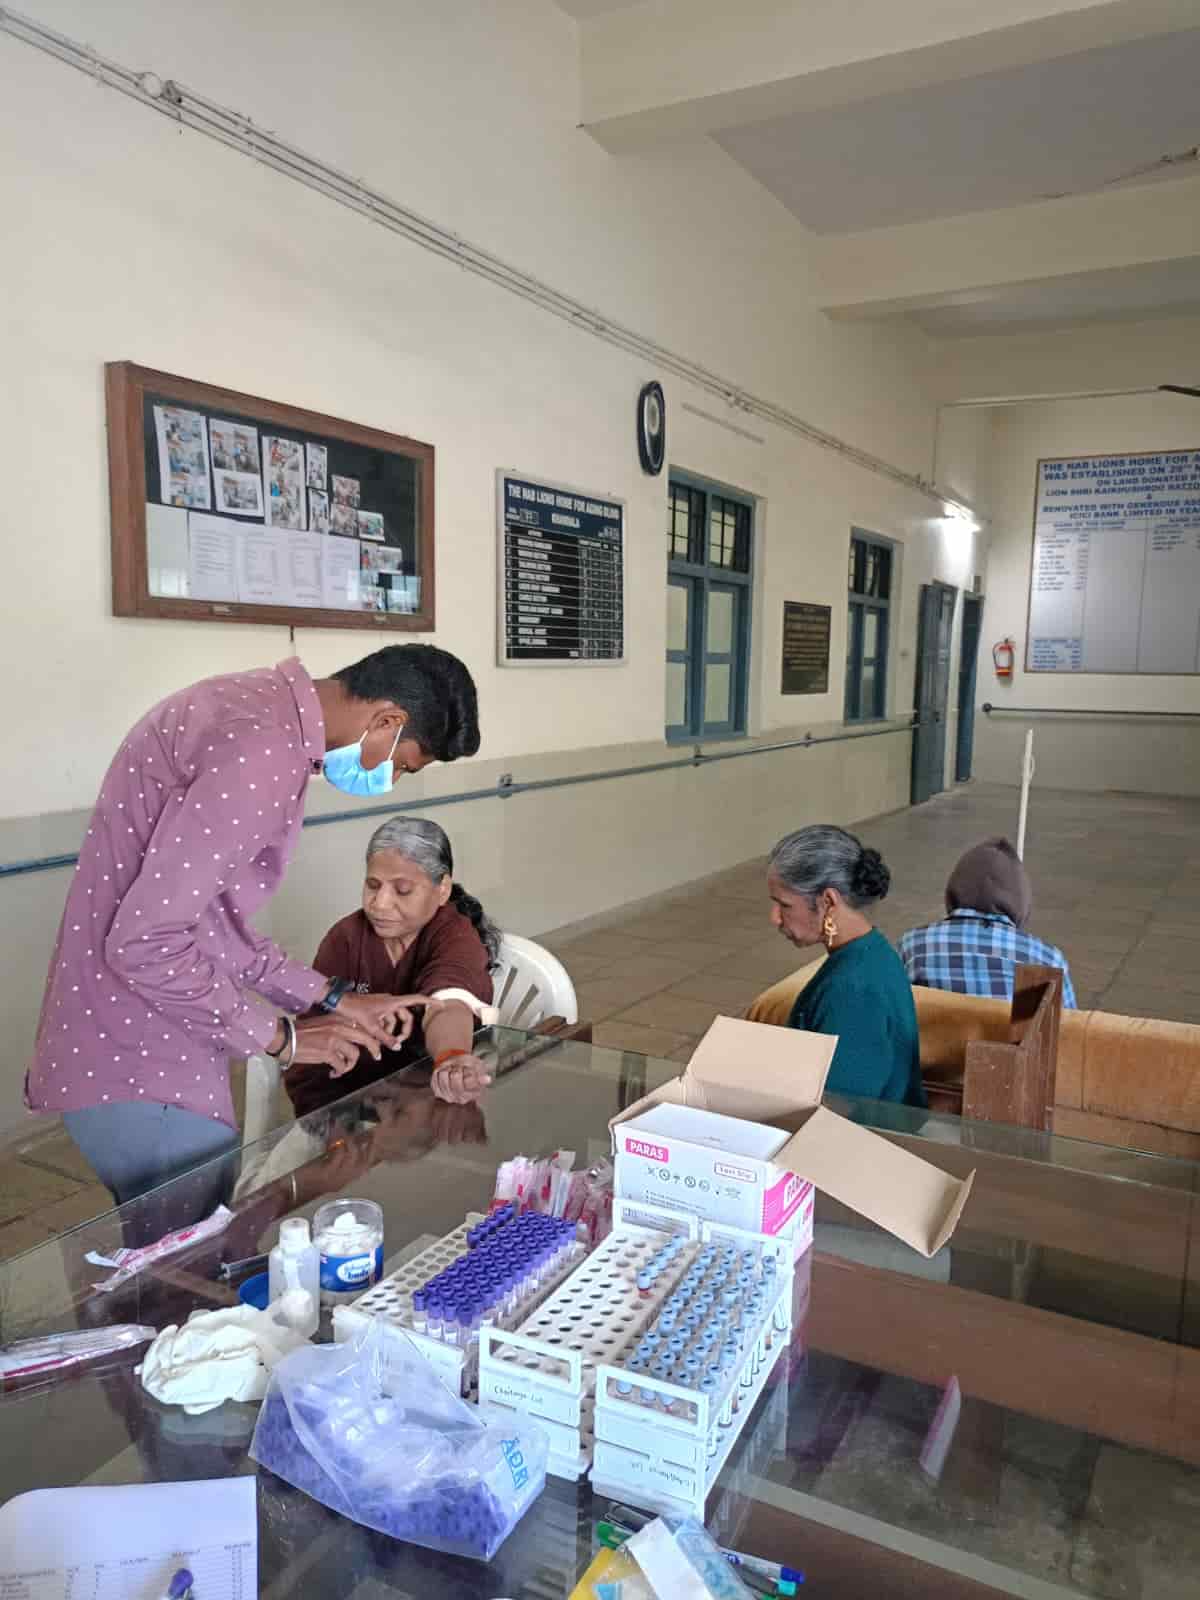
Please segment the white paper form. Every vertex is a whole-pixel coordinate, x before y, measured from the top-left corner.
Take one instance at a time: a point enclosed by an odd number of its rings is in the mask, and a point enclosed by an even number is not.
[[[10,1600],[160,1600],[175,1572],[184,1566],[193,1573],[197,1600],[257,1600],[257,1479],[251,1476],[178,1483],[40,1490],[18,1496],[0,1510],[0,1593]]]
[[[193,600],[234,601],[238,599],[237,574],[237,554],[240,537],[245,530],[242,525],[227,519],[205,514],[192,513],[189,517],[189,594]]]
[[[146,502],[148,590],[152,596],[167,598],[189,598],[189,557],[188,512],[184,509]]]
[[[361,610],[360,577],[360,548],[358,540],[329,537],[322,538],[322,584],[325,606],[338,609]]]
[[[319,607],[324,604],[322,580],[322,548],[328,541],[319,534],[311,533],[291,533],[279,535],[285,540],[290,579],[291,603],[298,606]]]
[[[240,528],[237,543],[237,598],[243,604],[289,605],[293,604],[290,563],[287,546],[290,535],[285,531],[251,525]]]

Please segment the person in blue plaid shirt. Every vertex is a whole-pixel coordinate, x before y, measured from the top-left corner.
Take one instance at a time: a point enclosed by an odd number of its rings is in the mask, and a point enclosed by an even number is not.
[[[1063,1007],[1075,1009],[1076,1000],[1065,956],[1061,951],[1024,930],[1032,909],[1032,891],[1028,874],[1009,841],[994,837],[972,848],[961,857],[948,880],[945,897],[948,915],[944,920],[908,931],[899,942],[899,952],[911,984],[979,996],[1011,999],[1016,966],[1026,964],[1053,966],[1063,970]]]

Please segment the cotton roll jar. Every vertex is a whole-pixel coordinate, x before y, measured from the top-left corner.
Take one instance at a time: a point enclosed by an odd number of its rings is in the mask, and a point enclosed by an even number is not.
[[[320,1285],[322,1306],[336,1306],[376,1284],[382,1278],[384,1227],[382,1209],[376,1202],[364,1199],[343,1199],[322,1204],[314,1216],[314,1240],[320,1253]]]

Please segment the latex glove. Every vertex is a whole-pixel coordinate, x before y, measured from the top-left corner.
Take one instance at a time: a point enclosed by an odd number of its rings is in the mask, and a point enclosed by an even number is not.
[[[165,1403],[181,1405],[189,1415],[203,1414],[228,1400],[253,1401],[263,1399],[271,1371],[281,1358],[307,1341],[271,1314],[246,1305],[195,1314],[182,1327],[168,1326],[153,1343],[138,1371],[147,1392]]]

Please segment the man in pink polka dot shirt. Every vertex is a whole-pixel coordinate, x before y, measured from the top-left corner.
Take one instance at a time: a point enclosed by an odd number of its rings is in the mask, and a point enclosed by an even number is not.
[[[129,1200],[173,1176],[238,1144],[228,1073],[229,1058],[263,1051],[291,1063],[328,1063],[336,1074],[354,1066],[364,1045],[377,1055],[411,1028],[411,1013],[401,997],[349,993],[255,932],[250,919],[279,886],[298,841],[308,783],[329,755],[329,780],[352,793],[385,794],[401,773],[476,753],[479,746],[476,689],[459,659],[429,645],[385,648],[326,679],[313,680],[296,658],[271,668],[211,678],[172,695],[147,714],[126,737],[106,775],[85,836],[49,972],[25,1099],[31,1110],[62,1113],[69,1132],[118,1201]],[[314,1017],[294,1023],[293,1016],[323,1006]]]

